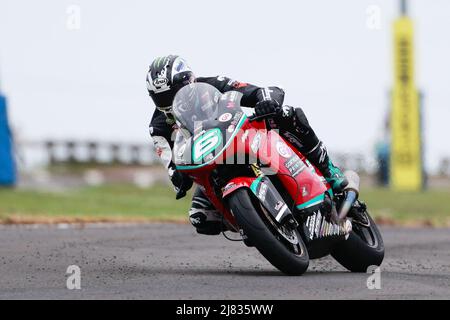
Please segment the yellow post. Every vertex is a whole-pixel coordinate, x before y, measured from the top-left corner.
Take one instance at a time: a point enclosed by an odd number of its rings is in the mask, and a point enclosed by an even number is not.
[[[419,94],[415,84],[414,73],[413,25],[411,19],[405,16],[402,16],[394,22],[394,85],[392,97],[391,126],[391,161],[390,174],[391,187],[396,190],[405,191],[417,191],[422,189],[423,183],[422,169],[420,107]]]

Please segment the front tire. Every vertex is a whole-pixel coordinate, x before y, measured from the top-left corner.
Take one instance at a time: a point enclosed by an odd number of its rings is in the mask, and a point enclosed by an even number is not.
[[[378,228],[373,220],[366,210],[363,214],[366,216],[367,221],[364,225],[354,220],[352,222],[353,229],[350,234],[348,239],[340,242],[336,245],[331,254],[339,263],[347,269],[353,272],[367,272],[367,269],[371,266],[380,266],[384,258],[385,249],[381,234]]]
[[[257,249],[271,264],[284,273],[290,275],[301,275],[306,271],[309,265],[309,258],[307,249],[297,229],[289,230],[279,226],[277,222],[265,211],[260,202],[250,195],[247,189],[240,189],[229,196],[228,201],[229,206],[238,224],[250,241]]]

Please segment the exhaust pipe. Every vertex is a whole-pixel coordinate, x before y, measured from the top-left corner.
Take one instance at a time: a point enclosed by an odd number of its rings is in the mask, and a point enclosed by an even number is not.
[[[348,170],[344,172],[344,174],[348,181],[348,185],[344,189],[346,196],[343,202],[338,215],[340,221],[346,218],[347,215],[352,206],[358,198],[359,194],[360,182],[360,178],[355,171]]]

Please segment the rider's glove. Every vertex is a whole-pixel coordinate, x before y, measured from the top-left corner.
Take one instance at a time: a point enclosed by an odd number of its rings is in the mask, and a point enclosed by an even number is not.
[[[179,171],[172,168],[169,168],[169,176],[171,181],[174,186],[174,187],[176,194],[176,199],[178,199],[183,198],[186,194],[187,191],[192,187],[193,183],[192,179],[187,176]]]
[[[255,106],[255,116],[258,117],[263,117],[269,115],[277,115],[281,113],[282,109],[278,102],[274,100],[265,100],[258,102]]]

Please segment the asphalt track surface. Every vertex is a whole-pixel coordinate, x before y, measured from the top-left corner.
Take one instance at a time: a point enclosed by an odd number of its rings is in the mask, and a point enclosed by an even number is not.
[[[340,299],[450,299],[450,229],[403,229],[390,227],[382,228],[386,249],[386,257],[381,269],[381,289],[369,290],[366,285],[368,274],[355,274],[348,272],[331,258],[311,261],[308,272],[300,277],[287,277],[276,270],[253,248],[248,248],[240,242],[231,242],[220,236],[201,236],[196,234],[191,226],[179,224],[148,224],[139,226],[125,226],[97,225],[82,227],[0,227],[0,299]],[[68,265],[78,265],[81,270],[81,290],[70,290],[66,289],[67,269]]]

